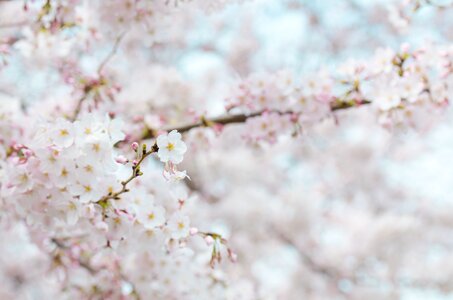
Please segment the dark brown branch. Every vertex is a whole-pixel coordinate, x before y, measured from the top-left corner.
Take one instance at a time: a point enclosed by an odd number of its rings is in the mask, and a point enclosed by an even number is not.
[[[106,200],[107,201],[111,199],[114,200],[118,200],[120,195],[129,191],[127,187],[128,184],[136,178],[142,175],[140,168],[141,165],[146,158],[147,157],[153,153],[155,153],[159,150],[157,144],[154,144],[149,151],[143,150],[141,157],[136,164],[132,166],[132,172],[128,179],[125,179],[127,180],[121,182],[122,188],[116,192],[110,193],[109,194],[104,196],[96,202],[102,205],[106,204]],[[140,151],[140,149],[137,150]]]
[[[227,115],[209,119],[202,117],[199,122],[168,128],[162,129],[165,131],[177,130],[178,132],[183,133],[195,128],[204,127],[210,127],[214,125],[224,125],[238,123],[244,123],[247,119],[259,116],[267,111],[260,111],[248,114],[237,114]],[[366,105],[372,102],[365,100],[359,104],[354,102],[340,102],[336,103],[331,106],[331,110],[335,111]],[[156,138],[156,131],[150,129],[143,135],[142,139]],[[282,115],[292,114],[295,112],[289,111],[282,112],[278,111],[270,111],[278,113]]]

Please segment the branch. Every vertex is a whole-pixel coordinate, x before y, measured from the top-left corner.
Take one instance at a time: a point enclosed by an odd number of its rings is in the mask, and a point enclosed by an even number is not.
[[[81,111],[82,105],[85,100],[88,96],[91,90],[92,89],[85,89],[83,96],[77,101],[77,105],[74,111],[74,112],[73,116],[68,119],[73,122],[77,119],[77,118]]]
[[[106,204],[107,206],[107,201],[111,199],[114,200],[120,200],[119,196],[123,194],[124,193],[129,192],[127,185],[136,178],[142,175],[142,172],[140,171],[140,167],[142,163],[145,159],[147,157],[153,153],[156,153],[159,149],[156,143],[151,147],[150,151],[146,151],[146,147],[145,145],[143,146],[142,155],[138,162],[133,165],[132,168],[132,172],[128,179],[125,179],[127,180],[121,182],[122,187],[119,191],[111,193],[107,195],[102,197],[101,199],[96,202],[97,203],[104,207]]]
[[[341,274],[338,270],[332,269],[326,266],[323,266],[319,264],[308,254],[299,246],[287,236],[281,232],[275,229],[272,229],[282,241],[291,246],[298,252],[302,259],[305,265],[313,271],[322,275],[328,279],[333,285],[341,295],[346,293],[338,286],[339,280],[346,279],[355,284],[359,283],[355,275],[345,275]]]
[[[284,234],[280,232],[276,232],[278,236],[281,240],[295,249],[299,254],[306,265],[312,270],[327,277],[332,280],[337,280],[341,279],[341,277],[337,272],[326,267],[320,265],[315,262],[312,257],[309,256],[302,248],[292,241],[289,237]]]
[[[98,75],[99,79],[99,84],[89,84],[85,85],[84,90],[84,94],[80,97],[78,101],[73,115],[69,118],[71,121],[75,121],[80,113],[82,108],[83,104],[88,97],[91,92],[101,84],[105,82],[103,79],[102,72],[105,67],[108,63],[116,54],[119,48],[120,44],[126,33],[126,31],[117,37],[114,44],[112,49],[100,64],[97,70]]]
[[[199,122],[169,128],[161,129],[168,132],[173,130],[177,130],[178,132],[183,133],[195,128],[204,127],[210,127],[214,125],[224,125],[238,123],[245,123],[247,119],[259,116],[269,111],[261,111],[248,114],[240,114],[228,115],[217,117],[211,119],[207,119],[202,117]],[[360,103],[350,102],[338,102],[332,105],[331,106],[331,111],[336,111],[360,106],[369,104],[372,102],[365,100]],[[145,139],[154,138],[157,136],[156,130],[148,129],[141,139]],[[283,112],[279,111],[270,111],[284,115],[294,114],[294,112],[290,111]]]
[[[441,9],[447,9],[452,7],[453,5],[453,3],[443,4],[436,3],[432,0],[425,0],[425,1],[427,5],[435,7]]]
[[[77,262],[82,268],[86,269],[89,273],[93,275],[97,273],[99,271],[95,269],[87,262],[83,261],[79,258],[78,257]],[[68,246],[64,245],[62,242],[55,238],[52,238],[51,241],[58,247],[56,248],[64,252],[65,251],[68,249]],[[54,258],[54,259],[58,261],[59,259],[59,254],[57,253]]]
[[[109,53],[104,59],[99,66],[97,71],[99,75],[100,74],[109,61],[114,57],[118,50],[121,42],[124,37],[126,33],[127,32],[124,32],[120,34],[116,39],[112,49]]]

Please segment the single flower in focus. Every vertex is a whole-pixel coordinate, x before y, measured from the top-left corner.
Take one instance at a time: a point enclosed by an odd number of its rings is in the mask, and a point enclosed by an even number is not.
[[[157,140],[157,145],[159,149],[157,154],[160,160],[165,163],[170,162],[174,164],[178,164],[183,161],[183,156],[187,149],[186,145],[181,139],[181,134],[174,130],[167,134],[158,135]]]

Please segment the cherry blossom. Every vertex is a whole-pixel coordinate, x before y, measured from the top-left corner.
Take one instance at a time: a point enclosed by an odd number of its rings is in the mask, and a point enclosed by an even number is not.
[[[174,164],[179,164],[183,160],[183,156],[187,149],[185,143],[181,141],[181,134],[174,130],[166,135],[158,135],[156,142],[159,148],[158,153],[159,159],[163,162],[170,162]]]
[[[448,1],[408,0],[373,1],[225,0],[38,0],[30,1],[0,1],[0,278],[0,299],[384,299],[436,299],[453,295],[450,231],[453,208],[450,201],[451,119],[450,103],[453,95],[453,48],[451,44],[452,6]]]

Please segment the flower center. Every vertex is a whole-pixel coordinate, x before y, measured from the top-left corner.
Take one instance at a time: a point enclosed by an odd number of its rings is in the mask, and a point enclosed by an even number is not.
[[[166,147],[168,150],[169,151],[175,150],[174,149],[175,147],[173,143],[168,143]]]
[[[26,183],[27,182],[29,178],[28,178],[27,174],[21,174],[19,178],[20,178],[20,180],[22,183]]]
[[[97,153],[101,152],[100,151],[100,147],[101,149],[100,144],[96,143],[97,144],[93,144],[93,150]]]
[[[69,134],[68,130],[64,129],[63,129],[61,130],[60,131],[60,136],[65,137],[63,136],[68,136]]]

